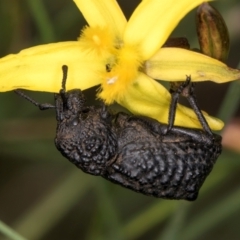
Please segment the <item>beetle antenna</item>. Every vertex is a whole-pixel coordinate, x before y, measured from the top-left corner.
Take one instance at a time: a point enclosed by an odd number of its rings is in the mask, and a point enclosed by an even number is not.
[[[18,89],[17,88],[14,92],[25,99],[30,102],[34,105],[38,107],[40,110],[44,110],[52,108],[55,108],[55,106],[51,104],[47,103],[39,103],[30,97],[25,94],[22,90]],[[61,92],[63,96],[66,90],[66,81],[67,79],[68,67],[65,65],[62,66],[63,75],[62,84],[62,88],[60,92]]]
[[[62,68],[63,74],[62,85],[62,89],[65,93],[66,89],[66,83],[68,71],[68,66],[67,65],[63,65]]]
[[[31,103],[36,106],[41,110],[45,110],[53,108],[55,108],[55,106],[49,103],[40,103],[36,101],[30,97],[25,94],[22,90],[18,89],[17,89],[15,90],[14,91],[14,92]]]

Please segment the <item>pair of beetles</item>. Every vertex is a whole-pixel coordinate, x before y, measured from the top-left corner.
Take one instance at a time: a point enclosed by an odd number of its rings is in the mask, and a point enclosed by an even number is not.
[[[42,110],[52,108],[56,108],[57,127],[55,141],[55,145],[62,155],[84,172],[94,175],[99,176],[130,189],[144,194],[160,198],[171,199],[183,199],[192,201],[197,198],[199,190],[212,169],[222,149],[221,142],[221,136],[212,133],[207,123],[198,106],[194,93],[194,88],[190,80],[190,76],[180,85],[176,89],[172,90],[172,99],[169,111],[169,120],[168,124],[162,124],[155,120],[141,116],[133,116],[121,112],[115,115],[109,112],[106,106],[98,107],[85,105],[84,95],[80,89],[74,89],[66,92],[66,86],[68,67],[64,64],[62,67],[63,74],[62,87],[59,93],[55,95],[55,105],[47,104],[41,104],[30,98],[20,90],[14,91],[38,107]],[[202,130],[174,126],[175,113],[179,97],[184,92],[202,126]]]

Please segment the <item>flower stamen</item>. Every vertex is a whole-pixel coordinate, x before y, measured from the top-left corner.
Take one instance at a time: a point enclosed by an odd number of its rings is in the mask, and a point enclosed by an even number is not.
[[[114,77],[113,77],[109,79],[107,79],[107,84],[109,84],[110,85],[115,83],[118,79],[118,77],[116,76]]]
[[[141,66],[143,61],[136,46],[129,45],[125,45],[120,48],[116,50],[115,58],[110,60],[113,60],[106,65],[112,67],[107,69],[109,70],[103,76],[102,80],[101,91],[98,96],[103,99],[104,99],[106,103],[111,104],[114,100],[117,101],[121,99],[125,94],[127,89],[137,78],[139,74],[139,69]]]

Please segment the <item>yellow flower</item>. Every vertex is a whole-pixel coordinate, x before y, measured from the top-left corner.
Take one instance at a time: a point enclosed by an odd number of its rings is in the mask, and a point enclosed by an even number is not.
[[[168,91],[152,78],[170,81],[184,81],[187,75],[191,75],[193,81],[200,81],[211,80],[219,83],[239,79],[240,75],[239,70],[230,69],[225,64],[204,55],[177,48],[161,48],[161,47],[180,20],[192,9],[204,1],[202,0],[183,0],[179,1],[169,0],[143,0],[127,22],[120,8],[115,0],[74,0],[90,26],[84,28],[78,41],[53,43],[26,49],[17,54],[6,56],[0,60],[0,91],[7,91],[19,88],[41,91],[58,92],[61,86],[61,65],[68,65],[69,69],[67,84],[67,89],[79,88],[83,90],[101,83],[101,90],[98,95],[108,104],[116,101],[136,114],[148,116],[167,123],[169,105],[171,97]],[[189,127],[201,127],[197,118],[192,110],[179,104],[174,124]],[[204,114],[212,130],[220,130],[224,124],[219,120]]]

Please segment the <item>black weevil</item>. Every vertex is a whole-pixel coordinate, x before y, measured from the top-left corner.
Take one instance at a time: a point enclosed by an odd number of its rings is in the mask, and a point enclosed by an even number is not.
[[[193,91],[193,86],[190,81],[190,77],[182,84],[176,90],[172,91],[172,100],[169,113],[169,124],[163,124],[153,119],[140,116],[132,116],[122,112],[115,115],[111,114],[105,105],[100,108],[93,106],[85,106],[84,95],[80,89],[74,89],[67,92],[65,88],[68,68],[65,64],[62,68],[63,72],[62,88],[58,94],[55,94],[55,105],[47,104],[40,104],[27,96],[20,90],[14,90],[20,95],[37,106],[42,110],[52,108],[56,109],[57,128],[55,140],[55,145],[62,155],[86,173],[101,176],[113,182],[143,194],[166,199],[177,199],[194,200],[197,198],[199,190],[212,168],[221,152],[221,136],[212,133],[204,117],[198,107]],[[203,127],[203,130],[174,126],[175,113],[179,95],[184,93]]]

